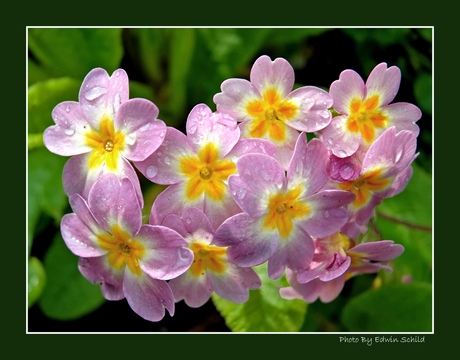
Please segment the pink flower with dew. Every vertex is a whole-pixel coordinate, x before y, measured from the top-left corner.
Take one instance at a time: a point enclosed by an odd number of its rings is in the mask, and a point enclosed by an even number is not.
[[[172,127],[167,128],[165,139],[162,145],[155,152],[142,162],[133,162],[138,170],[149,179],[157,184],[170,185],[156,199],[153,205],[151,215],[151,222],[160,223],[168,215],[172,213],[178,215],[187,207],[196,207],[203,211],[209,219],[213,227],[217,228],[225,219],[241,211],[229,192],[227,182],[228,176],[236,172],[236,160],[243,154],[257,152],[273,156],[276,151],[275,145],[266,140],[260,139],[246,139],[240,140],[240,131],[235,120],[227,115],[212,112],[208,105],[200,104],[194,107],[188,117],[186,125],[187,136]]]
[[[319,88],[311,86],[305,86],[292,91],[294,84],[294,71],[289,62],[282,58],[278,58],[273,61],[265,55],[258,58],[253,65],[250,75],[250,81],[243,79],[227,79],[221,85],[222,92],[215,95],[213,99],[219,112],[229,114],[241,122],[242,138],[263,138],[269,140],[275,144],[278,150],[276,157],[286,170],[289,164],[299,132],[314,132],[324,128],[331,122],[331,114],[328,109],[332,106],[332,97],[325,91]]]
[[[126,72],[121,69],[116,70],[110,78],[105,69],[97,68],[89,72],[83,81],[79,94],[79,102],[67,101],[59,104],[52,110],[52,116],[56,124],[46,129],[44,133],[44,143],[51,152],[64,156],[72,156],[66,163],[63,173],[63,186],[67,195],[79,194],[86,198],[94,182],[104,173],[113,173],[121,177],[128,177],[135,186],[139,202],[143,207],[143,199],[138,177],[129,161],[142,161],[159,147],[163,140],[166,130],[166,124],[157,118],[159,112],[157,107],[150,101],[143,99],[129,99],[129,84]]]
[[[275,280],[281,277],[286,267],[290,268],[295,272],[303,271],[308,267],[313,257],[314,247],[312,236],[319,237],[328,236],[339,230],[348,220],[348,213],[343,207],[355,200],[355,195],[349,192],[337,190],[319,191],[327,181],[324,166],[328,154],[320,140],[314,139],[307,143],[305,134],[299,134],[292,160],[288,168],[286,177],[284,169],[276,159],[262,154],[246,154],[237,161],[237,174],[229,176],[229,188],[235,200],[244,212],[227,219],[216,231],[213,243],[219,246],[228,246],[227,255],[237,266],[248,267],[259,265],[268,260],[268,274],[271,279]]]
[[[143,318],[152,321],[158,321],[164,318],[166,308],[172,317],[174,309],[173,294],[166,281],[182,274],[189,268],[193,260],[193,252],[187,248],[187,243],[182,236],[172,229],[161,226],[142,224],[141,209],[137,200],[134,187],[128,178],[119,179],[115,174],[107,173],[96,181],[89,193],[87,201],[77,193],[70,197],[70,203],[74,213],[66,214],[61,220],[61,233],[69,249],[79,257],[79,269],[88,280],[96,284],[100,284],[104,297],[109,300],[120,300],[126,297],[131,308]]]
[[[419,127],[414,123],[421,118],[421,110],[416,106],[409,103],[396,103],[390,104],[397,94],[401,79],[401,73],[398,67],[394,66],[387,68],[387,63],[382,63],[374,67],[365,84],[359,74],[352,70],[346,70],[341,73],[339,79],[332,83],[330,90],[334,103],[334,109],[341,115],[333,118],[329,126],[325,128],[322,134],[323,141],[327,149],[332,151],[337,157],[347,157],[356,152],[360,145],[366,148],[371,144],[389,127],[395,126],[397,131],[405,130],[410,131],[417,137],[419,133]]]
[[[340,232],[325,238],[315,239],[316,248],[314,258],[308,269],[300,273],[286,272],[290,287],[280,289],[280,295],[285,299],[301,298],[310,303],[316,301],[319,297],[322,302],[329,302],[335,299],[343,289],[345,281],[355,275],[362,273],[376,273],[382,268],[390,272],[393,270],[388,266],[388,262],[401,255],[404,251],[404,247],[389,240],[385,240],[373,242],[358,244]]]
[[[356,226],[351,223],[347,224],[347,229],[343,230],[348,236],[353,237],[357,236],[360,227],[363,229],[370,219],[376,206],[381,203],[382,199],[394,196],[400,193],[406,186],[412,175],[412,169],[410,165],[417,156],[416,152],[416,135],[409,131],[403,130],[396,134],[396,127],[390,127],[375,141],[363,155],[361,170],[358,177],[354,176],[349,181],[333,183],[333,186],[338,189],[353,192],[356,196],[356,200],[346,207],[350,214],[350,221],[356,223]],[[344,166],[349,166],[344,158]],[[360,161],[354,160],[355,165]]]
[[[180,216],[172,214],[165,218],[162,225],[177,231],[187,241],[189,249],[193,251],[194,255],[193,263],[186,272],[168,283],[173,292],[176,303],[182,299],[191,307],[200,307],[209,300],[213,291],[219,296],[234,303],[245,303],[249,297],[249,289],[257,289],[261,286],[261,282],[256,272],[250,268],[241,268],[231,262],[226,255],[227,248],[214,245],[212,241],[214,230],[206,215],[200,210],[196,208],[186,208]]]

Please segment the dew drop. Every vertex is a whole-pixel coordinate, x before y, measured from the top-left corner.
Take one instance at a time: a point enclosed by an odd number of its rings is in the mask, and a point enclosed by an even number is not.
[[[246,174],[250,176],[251,174],[250,170],[246,168],[245,171]]]
[[[188,133],[191,134],[195,133],[196,129],[197,129],[197,125],[195,124],[188,129]]]
[[[158,173],[158,169],[157,167],[152,165],[153,166],[148,166],[146,170],[146,176],[150,178],[152,178]]]
[[[326,218],[329,218],[330,214],[328,213],[330,212],[326,210],[324,214],[325,219]]]
[[[245,196],[246,194],[246,190],[242,188],[240,188],[237,195],[238,199],[242,200]]]
[[[143,133],[147,131],[148,131],[148,130],[150,127],[150,122],[147,123],[141,127],[140,126],[139,131]]]
[[[64,130],[64,133],[69,136],[72,136],[75,132],[75,126],[73,123],[72,125]]]
[[[339,157],[343,157],[342,158],[347,156],[346,152],[342,150],[338,150],[337,154]]]
[[[160,137],[164,137],[165,136],[165,132],[163,131],[161,131],[159,135]]]
[[[84,96],[87,100],[91,101],[107,93],[109,91],[105,88],[97,86],[96,86],[85,92]]]
[[[330,137],[327,141],[328,143],[332,145],[333,143],[333,141]]]
[[[186,222],[187,224],[191,224],[192,221],[191,218],[186,218]]]
[[[166,156],[164,159],[164,163],[168,165],[170,165],[171,161],[169,157]]]
[[[136,143],[137,137],[137,136],[135,132],[133,132],[131,133],[125,137],[125,140],[128,145],[134,145],[135,141]]]
[[[65,109],[67,111],[65,112],[70,112],[70,107],[67,105]]]

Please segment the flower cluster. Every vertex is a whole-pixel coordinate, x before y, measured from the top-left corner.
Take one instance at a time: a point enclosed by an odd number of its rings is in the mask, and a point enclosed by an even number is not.
[[[311,85],[294,89],[294,70],[285,59],[262,56],[253,63],[249,79],[227,79],[214,97],[216,112],[204,104],[195,105],[186,120],[186,135],[158,119],[159,109],[146,99],[129,99],[129,81],[125,71],[119,68],[111,76],[101,68],[93,69],[84,79],[77,102],[62,102],[51,112],[55,123],[44,132],[44,143],[51,152],[70,157],[63,169],[63,185],[73,212],[64,216],[61,223],[62,236],[69,249],[79,257],[79,269],[88,280],[101,286],[102,293],[109,301],[126,298],[133,311],[149,321],[160,321],[166,310],[173,316],[175,302],[183,300],[191,307],[199,307],[209,300],[212,293],[235,303],[247,302],[250,289],[258,289],[263,284],[253,267],[268,262],[268,277],[273,280],[286,276],[290,286],[279,290],[283,298],[302,298],[306,301],[331,301],[341,292],[345,281],[355,274],[376,272],[381,268],[391,271],[388,262],[403,253],[403,247],[388,240],[361,243],[376,205],[404,190],[412,174],[411,163],[416,157],[417,121],[422,114],[416,106],[406,103],[391,103],[399,87],[401,76],[399,69],[382,63],[376,66],[365,83],[355,71],[345,69],[327,91]],[[142,221],[143,197],[138,172],[154,183],[168,186],[155,200],[147,223]],[[315,136],[308,142],[306,132]],[[332,119],[332,109],[339,114]]]

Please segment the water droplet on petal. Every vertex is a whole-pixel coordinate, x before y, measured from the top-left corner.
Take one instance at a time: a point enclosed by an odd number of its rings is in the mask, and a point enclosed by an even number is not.
[[[135,132],[133,132],[129,134],[125,137],[125,140],[128,145],[134,145],[135,141],[136,143],[137,137],[137,136]]]
[[[330,137],[327,141],[328,143],[332,145],[333,143],[333,141]]]
[[[187,218],[186,221],[187,224],[191,224],[192,221],[191,218]]]
[[[109,91],[105,88],[97,86],[96,86],[85,92],[84,96],[87,100],[91,101],[107,93]]]
[[[326,210],[324,213],[324,217],[327,218],[329,218],[330,214],[329,215],[329,211]]]
[[[342,150],[338,150],[337,155],[340,157],[345,157],[347,156],[346,152]]]
[[[145,132],[148,131],[150,127],[150,123],[149,122],[139,128],[140,133],[141,132]]]
[[[238,199],[242,200],[245,196],[246,194],[246,190],[242,188],[240,188],[237,195]]]
[[[64,132],[66,135],[71,136],[75,133],[75,124],[72,124],[72,125],[65,129]]]
[[[196,129],[197,129],[197,125],[196,124],[192,125],[188,130],[188,133],[191,134],[195,133]]]
[[[250,170],[246,168],[245,171],[246,174],[250,176],[251,174]]]
[[[157,167],[152,165],[153,166],[148,166],[146,170],[146,176],[150,178],[152,178],[158,173],[158,169]]]
[[[171,162],[170,158],[166,156],[164,159],[165,164],[169,165]]]
[[[67,111],[65,112],[70,112],[70,107],[67,105],[65,109]]]

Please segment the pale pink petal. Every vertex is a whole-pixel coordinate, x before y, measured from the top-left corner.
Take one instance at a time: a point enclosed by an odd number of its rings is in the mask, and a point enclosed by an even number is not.
[[[366,97],[369,98],[376,94],[380,96],[380,100],[379,107],[389,104],[394,98],[398,92],[401,80],[401,73],[399,68],[395,66],[391,66],[391,67],[387,69],[387,63],[380,63],[374,68],[368,77],[366,84]]]
[[[266,154],[270,156],[274,157],[277,151],[276,146],[270,141],[264,139],[254,138],[249,139],[245,138],[238,141],[232,149],[225,157],[226,160],[231,160],[235,162],[243,155],[249,153],[257,153]]]
[[[232,262],[241,267],[249,267],[259,265],[268,260],[274,253],[278,244],[279,235],[277,230],[269,231],[263,228],[263,219],[254,219],[243,213],[234,216],[228,219],[217,229],[213,240],[213,244],[222,247],[228,246],[227,255]]]
[[[119,108],[117,112],[114,124],[116,131],[121,131],[124,135],[125,145],[122,150],[123,156],[132,161],[143,161],[162,144],[166,131],[166,127],[165,123],[157,118],[159,112],[157,107],[150,101],[143,99],[132,99],[123,103]]]
[[[162,226],[143,225],[135,238],[138,241],[144,246],[145,252],[139,262],[141,269],[150,276],[155,279],[164,280],[168,280],[177,277],[186,271],[192,262],[194,256],[192,251],[186,247],[187,243],[182,236],[172,229]]]
[[[175,230],[187,240],[187,234],[200,237],[201,241],[210,243],[213,235],[215,231],[206,215],[199,208],[189,207],[183,210],[181,216],[173,214],[168,215],[163,221],[162,225]]]
[[[388,123],[386,127],[395,126],[398,132],[402,130],[408,130],[414,133],[415,137],[419,135],[420,129],[416,122],[421,118],[422,114],[420,109],[416,106],[412,104],[408,103],[395,103],[382,107],[381,110],[384,114],[388,116]]]
[[[228,264],[226,271],[220,274],[210,271],[207,272],[209,280],[212,286],[213,290],[218,296],[234,303],[245,303],[249,298],[249,289],[258,289],[261,285],[261,281],[256,272],[250,268],[241,268],[232,264]]]
[[[225,220],[232,216],[242,212],[241,208],[239,206],[235,201],[230,192],[229,188],[226,185],[223,192],[223,198],[220,200],[215,200],[208,196],[204,196],[203,210],[212,225],[215,229],[219,227]]]
[[[322,133],[322,139],[326,149],[332,151],[335,156],[342,158],[350,156],[356,152],[360,145],[362,136],[360,132],[349,132],[347,126],[347,117],[343,116],[338,116],[333,118],[329,126],[324,129]]]
[[[175,303],[184,300],[187,305],[193,308],[197,308],[202,306],[209,300],[213,291],[212,286],[209,281],[207,275],[198,275],[200,276],[191,275],[189,270],[187,272],[176,278],[169,281],[168,283],[174,295]]]
[[[197,153],[208,143],[213,143],[217,148],[220,158],[226,155],[238,141],[240,136],[240,130],[237,125],[237,120],[229,115],[220,113],[212,113],[211,109],[206,104],[197,104],[192,110],[188,116],[186,126],[187,136],[194,146]]]
[[[230,175],[228,179],[228,184],[232,195],[238,205],[251,216],[256,217],[265,215],[268,211],[266,207],[267,200],[264,194],[271,193],[280,189],[284,186],[285,180],[284,168],[273,158],[264,154],[246,154],[237,161],[237,169],[238,175]]]
[[[83,276],[94,284],[101,284],[101,290],[104,297],[108,300],[122,300],[125,296],[123,289],[123,283],[124,269],[117,269],[111,266],[108,262],[107,256],[99,256],[101,257],[82,258],[84,257],[79,258],[78,267]]]
[[[338,253],[334,253],[329,260],[324,262],[319,266],[302,272],[297,275],[297,279],[300,284],[307,283],[316,279],[323,281],[329,281],[334,279],[340,276],[346,272],[350,266],[351,262],[351,258],[342,256]]]
[[[172,127],[167,127],[164,140],[159,148],[143,161],[138,162],[134,162],[135,167],[148,179],[154,183],[166,185],[179,183],[188,178],[181,172],[181,160],[190,157],[194,158],[197,157],[195,150],[187,137],[181,132]]]
[[[288,238],[280,238],[276,252],[268,259],[268,275],[270,279],[275,280],[280,279],[287,267],[296,273],[307,269],[313,258],[315,247],[313,240],[302,228],[294,225]]]
[[[294,117],[287,120],[285,124],[299,131],[310,132],[316,132],[326,127],[331,121],[331,113],[328,109],[332,107],[333,101],[331,95],[327,92],[319,88],[311,86],[305,86],[295,90],[285,99],[299,108]]]
[[[182,183],[170,185],[156,197],[152,207],[149,223],[157,225],[162,224],[164,218],[170,214],[180,215],[185,208],[190,207],[196,207],[203,211],[204,201],[204,193],[192,201],[188,201],[186,193],[186,182],[182,182]]]
[[[263,99],[262,97],[249,81],[242,79],[226,79],[221,85],[222,92],[214,95],[213,100],[216,105],[217,111],[223,113],[227,114],[237,119],[237,121],[244,121],[250,118],[250,116],[247,111],[247,106],[251,101]]]
[[[323,144],[319,139],[313,139],[307,144],[306,134],[301,134],[297,141],[295,151],[287,171],[287,176],[289,187],[292,188],[296,186],[300,182],[305,189],[305,196],[308,196],[318,191],[323,187],[327,180],[325,167],[328,157],[328,153]]]
[[[345,182],[359,178],[362,168],[362,161],[358,155],[358,151],[352,155],[344,158],[340,158],[332,154],[331,154],[326,162],[327,175],[329,179],[334,182],[339,183]]]
[[[127,75],[125,71],[121,69],[116,70],[111,78],[104,69],[96,68],[89,72],[83,81],[79,94],[79,102],[82,110],[89,123],[96,129],[99,129],[99,124],[103,117],[108,116],[113,122],[117,110],[120,104],[128,100],[129,96],[129,84]]]
[[[44,143],[48,150],[62,156],[71,156],[86,153],[92,151],[91,147],[87,145],[86,140],[85,133],[90,129],[90,125],[81,110],[79,103],[67,101],[59,104],[52,110],[52,116],[56,124],[47,128],[44,133],[43,138]]]
[[[131,274],[131,271],[125,271],[123,283],[123,290],[130,307],[139,315],[143,318],[150,321],[159,321],[165,316],[165,309],[167,309],[170,315],[174,316],[174,307],[173,294],[166,281],[153,279],[146,274],[138,275]]]
[[[259,91],[262,95],[268,88],[276,88],[280,95],[281,99],[286,98],[293,88],[295,77],[294,70],[287,60],[281,58],[277,58],[272,61],[269,56],[263,55],[255,61],[252,67],[250,75],[250,81]]]
[[[359,244],[352,248],[347,251],[347,255],[349,253],[359,254],[365,259],[375,261],[389,261],[401,255],[404,251],[404,247],[398,244],[394,244],[394,241],[388,240],[383,240],[381,241],[371,242],[367,243]]]
[[[347,210],[342,208],[355,200],[355,195],[351,192],[336,190],[325,190],[306,198],[300,200],[305,201],[310,208],[310,213],[298,224],[309,234],[314,237],[321,238],[329,236],[338,231],[341,227],[345,225],[349,217]]]
[[[352,100],[357,99],[364,100],[366,93],[365,85],[363,80],[359,74],[352,70],[345,70],[340,73],[339,80],[334,81],[331,85],[329,92],[333,99],[333,105],[335,110],[342,115],[350,115],[350,107]]]
[[[139,230],[142,223],[142,218],[141,209],[136,198],[134,187],[128,178],[124,178],[120,181],[118,177],[112,173],[108,173],[101,177],[93,186],[88,196],[88,200],[89,206],[95,217],[101,226],[105,231],[110,232],[113,226],[120,226],[121,229],[132,236],[136,235]]]
[[[393,180],[390,188],[388,188],[382,192],[376,192],[379,196],[383,198],[392,197],[400,193],[404,190],[412,176],[413,172],[412,166],[408,166],[408,167],[399,173]]]

